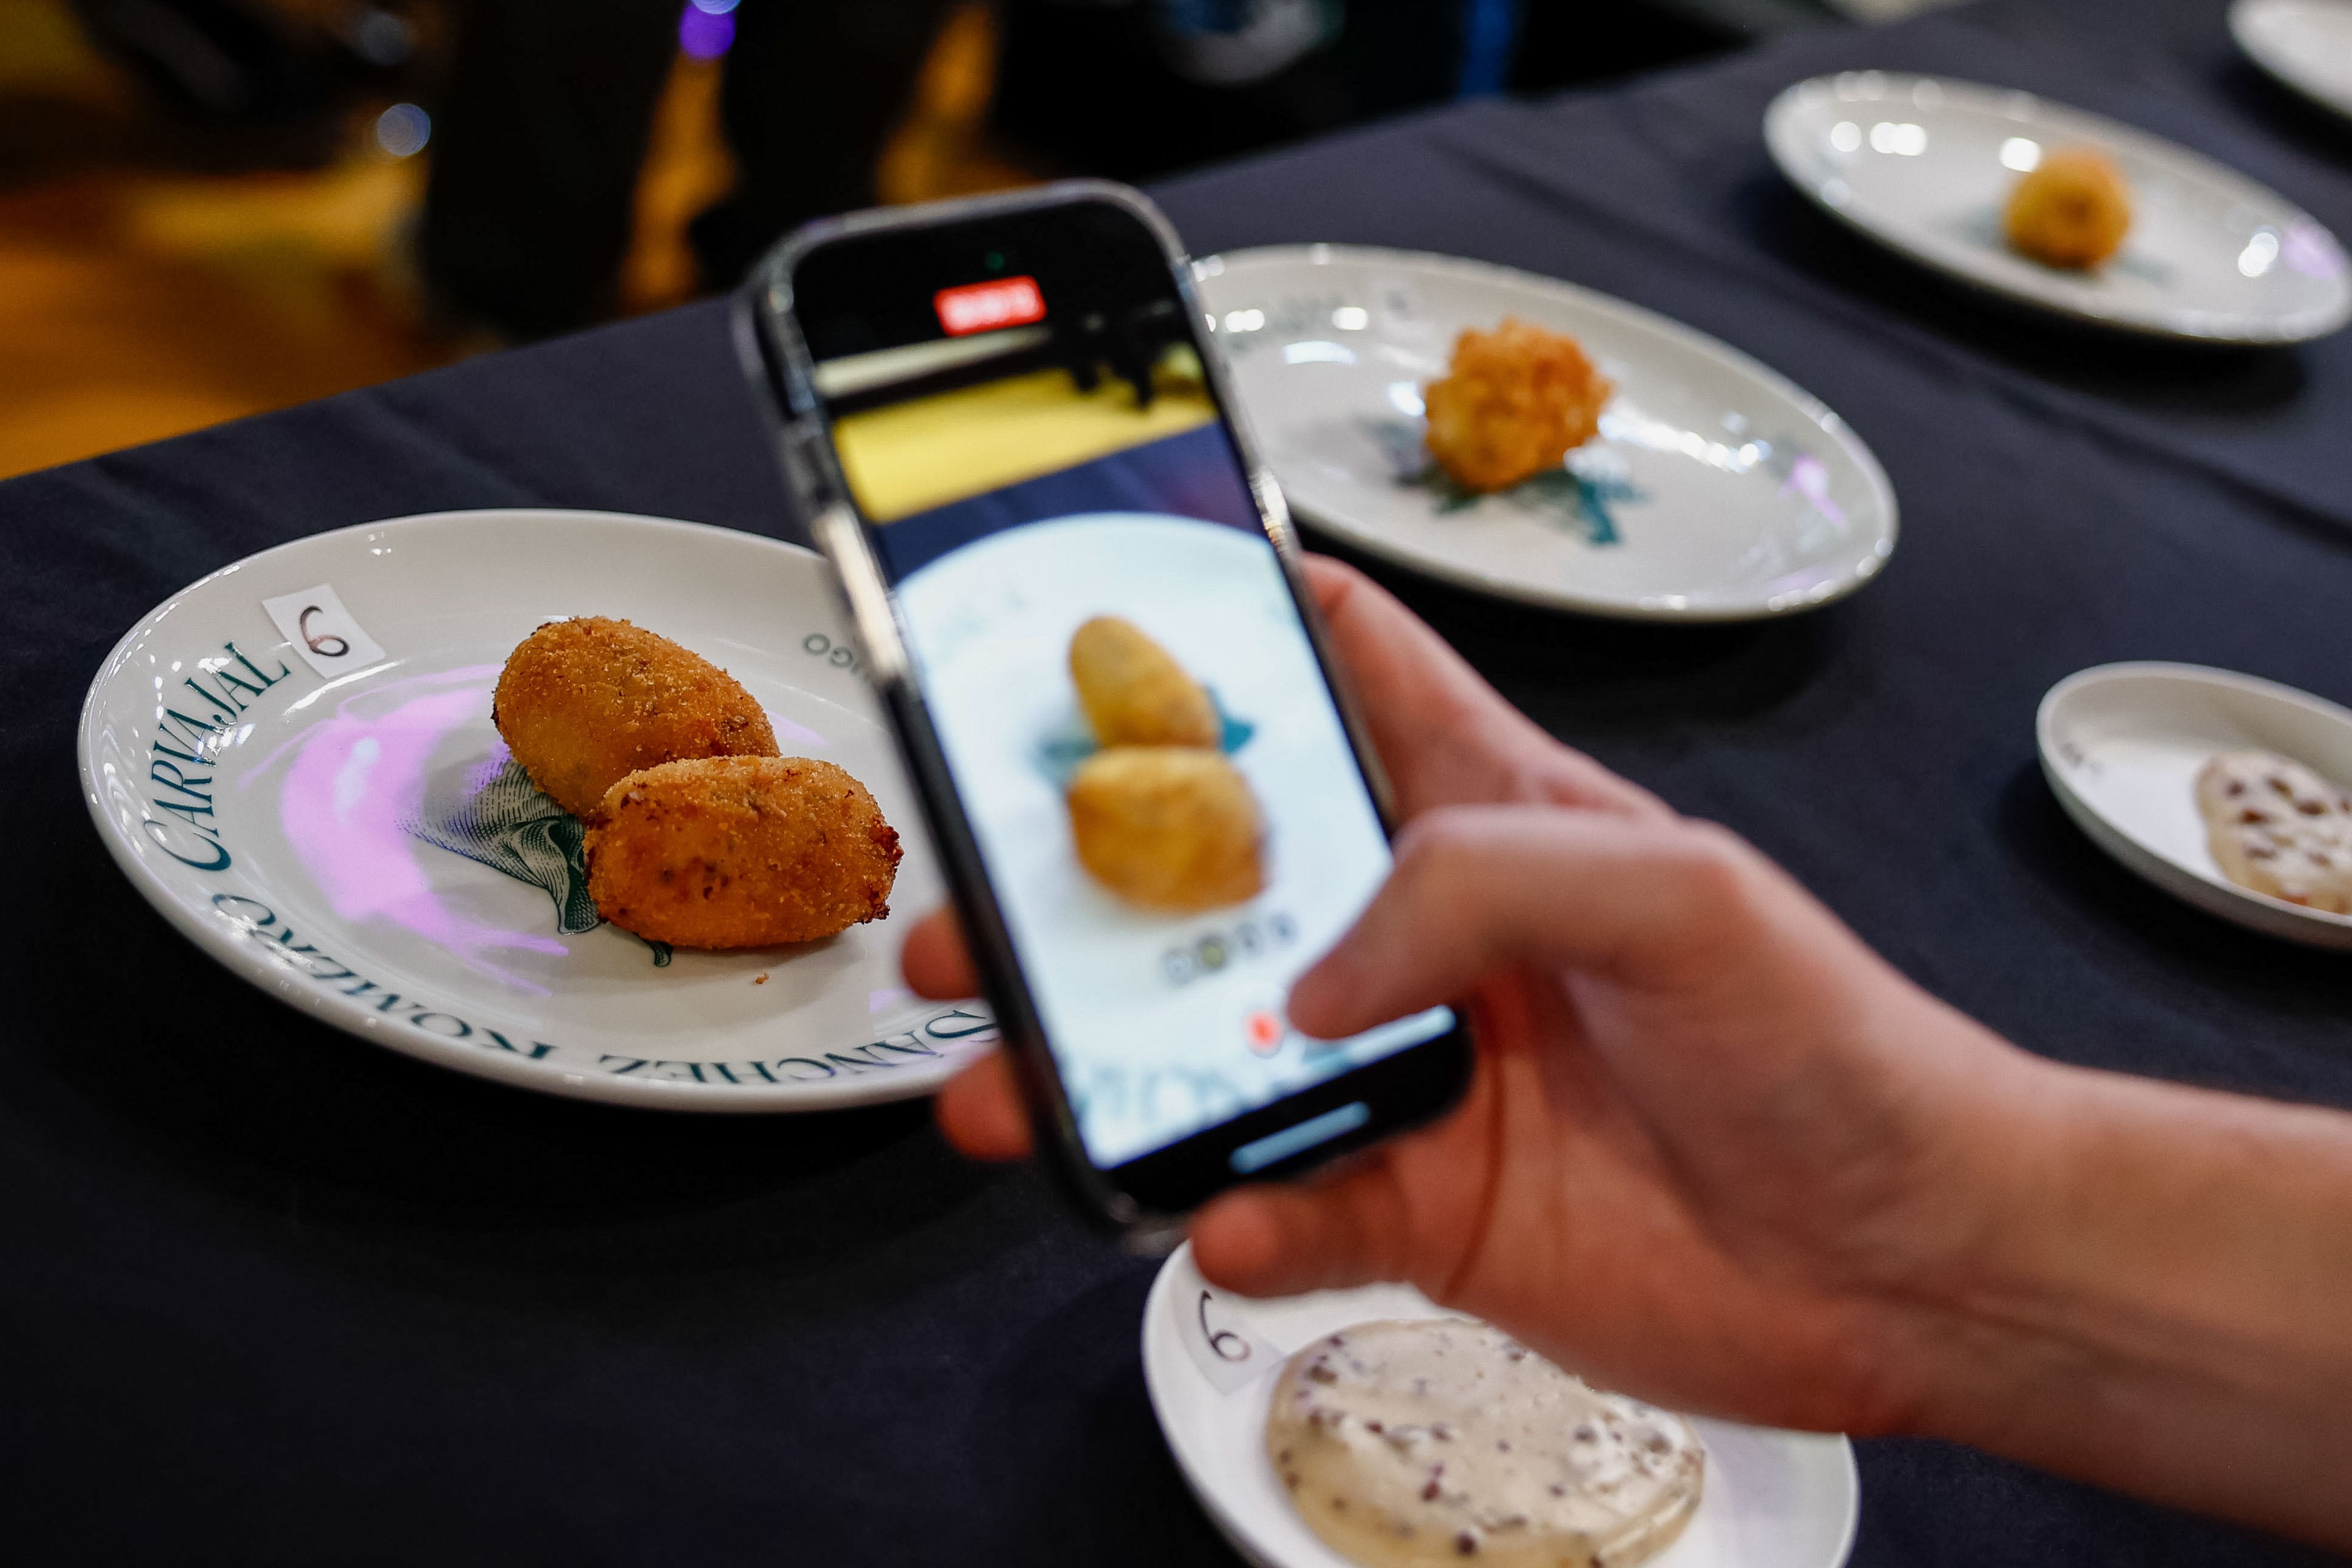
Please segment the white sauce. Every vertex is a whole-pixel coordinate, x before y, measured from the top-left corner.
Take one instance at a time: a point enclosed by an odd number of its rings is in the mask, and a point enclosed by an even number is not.
[[[1334,1549],[1373,1568],[1479,1558],[1492,1564],[1629,1568],[1671,1543],[1697,1505],[1704,1480],[1705,1449],[1681,1417],[1590,1386],[1496,1330],[1467,1319],[1362,1324],[1313,1343],[1291,1359],[1276,1387],[1267,1427],[1268,1458],[1303,1518]]]

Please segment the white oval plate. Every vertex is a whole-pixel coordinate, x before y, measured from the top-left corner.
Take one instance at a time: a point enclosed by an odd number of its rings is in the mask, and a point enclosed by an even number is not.
[[[1811,78],[1785,89],[1766,112],[1765,141],[1783,174],[1826,212],[1888,247],[1967,283],[2070,317],[2144,335],[2222,343],[2283,343],[2326,336],[2352,318],[2352,284],[2343,249],[2326,227],[2272,191],[2221,164],[2140,130],[2015,90],[1895,72],[1859,71]],[[2113,156],[2133,188],[2134,220],[2120,252],[2103,267],[2087,272],[2047,267],[2014,252],[2002,235],[2002,213],[2017,181],[2047,150],[2091,143]]]
[[[942,883],[890,735],[856,664],[827,566],[812,551],[714,527],[607,514],[509,510],[437,514],[365,525],[297,540],[224,568],[168,599],[124,635],[89,689],[78,739],[82,784],[102,839],[138,890],[207,954],[262,988],[362,1039],[461,1071],[562,1095],[677,1109],[762,1112],[824,1108],[929,1093],[995,1033],[985,1013],[919,1003],[902,988],[896,955],[904,919],[941,901]],[[626,617],[729,668],[767,709],[783,749],[835,760],[867,784],[906,846],[887,920],[802,946],[718,953],[680,949],[662,967],[650,945],[606,925],[564,934],[550,870],[538,885],[422,837],[468,842],[523,867],[565,863],[544,845],[560,814],[533,790],[487,788],[506,758],[489,717],[490,687],[511,648],[546,619],[590,613]],[[297,618],[282,631],[264,602],[283,597]]]
[[[2231,31],[2242,49],[2261,68],[2285,86],[2338,114],[2352,118],[2352,5],[2343,0],[2238,0],[2228,14]]]
[[[1318,245],[1236,251],[1195,263],[1195,278],[1245,416],[1290,505],[1302,517],[1369,552],[1479,592],[1614,618],[1733,622],[1804,611],[1853,591],[1883,568],[1896,541],[1896,501],[1877,461],[1831,410],[1773,371],[1707,336],[1611,297],[1531,274],[1468,260],[1370,247]],[[1618,389],[1603,413],[1601,436],[1571,455],[1566,468],[1465,505],[1426,477],[1419,388],[1445,372],[1459,331],[1494,327],[1507,314],[1574,336]]]
[[[1142,1336],[1144,1369],[1155,1412],[1181,1468],[1208,1514],[1244,1558],[1263,1568],[1356,1568],[1300,1520],[1265,1455],[1264,1432],[1276,1373],[1288,1355],[1318,1337],[1366,1321],[1452,1316],[1407,1286],[1381,1286],[1271,1300],[1239,1298],[1205,1283],[1186,1243],[1161,1268],[1147,1303]],[[1838,1568],[1851,1552],[1858,1517],[1859,1480],[1851,1446],[1843,1437],[1762,1428],[1693,1416],[1709,1455],[1703,1500],[1680,1538],[1654,1562],[1660,1568]]]
[[[2241,887],[2228,880],[2212,859],[2194,795],[2194,779],[2213,753],[2237,749],[2265,749],[2298,761],[2334,781],[2352,780],[2352,711],[2291,687],[2228,671],[2181,664],[2142,662],[2093,666],[2052,687],[2040,705],[2035,729],[2043,769],[2062,807],[2102,849],[2156,885],[2213,915],[2269,934],[2320,946],[2352,948],[2352,917],[2315,910]]]

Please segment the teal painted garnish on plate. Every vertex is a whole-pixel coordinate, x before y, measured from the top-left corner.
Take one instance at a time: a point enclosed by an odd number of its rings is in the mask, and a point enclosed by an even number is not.
[[[1649,497],[1616,471],[1610,453],[1571,452],[1564,466],[1546,471],[1505,490],[1484,494],[1465,489],[1429,457],[1418,423],[1399,420],[1366,420],[1365,426],[1391,465],[1400,487],[1422,490],[1433,497],[1438,512],[1449,515],[1475,509],[1495,500],[1581,531],[1587,544],[1603,548],[1622,542],[1614,508],[1645,502]]]
[[[404,824],[414,837],[465,857],[546,892],[554,904],[560,935],[582,935],[604,924],[589,892],[584,853],[585,826],[539,789],[521,768],[500,749],[495,771],[486,765],[468,773],[464,789],[454,798],[428,794],[416,821]],[[668,944],[648,941],[656,967],[667,967],[673,955]]]

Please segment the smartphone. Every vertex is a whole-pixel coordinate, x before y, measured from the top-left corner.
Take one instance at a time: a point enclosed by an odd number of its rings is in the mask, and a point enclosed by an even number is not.
[[[1044,1150],[1087,1212],[1121,1229],[1161,1228],[1228,1185],[1297,1173],[1438,1113],[1460,1094],[1472,1058],[1463,1020],[1443,1006],[1335,1042],[1300,1036],[1284,1017],[1289,984],[1349,927],[1391,869],[1384,782],[1337,685],[1279,489],[1251,451],[1173,231],[1140,193],[1103,182],[1074,182],[1010,195],[854,214],[802,228],[761,264],[738,300],[738,348],[773,415],[786,483],[840,578],[867,668],[895,727]]]

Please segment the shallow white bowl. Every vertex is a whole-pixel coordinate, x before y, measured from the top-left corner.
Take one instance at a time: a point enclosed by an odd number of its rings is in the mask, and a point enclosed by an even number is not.
[[[2042,768],[2062,807],[2102,849],[2155,884],[2205,911],[2256,930],[2319,946],[2352,948],[2352,917],[2313,910],[2228,882],[2213,859],[2194,796],[2195,777],[2212,754],[2252,748],[2288,757],[2338,782],[2352,779],[2352,711],[2291,687],[2228,671],[2181,664],[2142,662],[2095,666],[2053,685],[2040,706],[2036,727]]]
[[[365,525],[295,541],[228,566],[173,595],[126,633],[89,688],[78,741],[82,786],[101,838],[139,892],[210,957],[300,1009],[377,1044],[481,1077],[584,1099],[706,1112],[818,1109],[929,1093],[995,1033],[984,1012],[921,1004],[902,988],[896,955],[904,921],[942,900],[941,881],[891,736],[857,665],[828,567],[811,551],[727,529],[614,514],[511,510],[439,514]],[[489,691],[509,652],[544,620],[576,614],[619,615],[671,638],[730,670],[767,709],[784,751],[836,761],[868,785],[906,846],[887,920],[796,947],[717,953],[682,950],[658,967],[654,947],[607,925],[566,936],[549,891],[416,836],[417,825],[476,799],[505,753],[489,716]],[[289,596],[304,629],[322,667],[275,623],[264,601]]]
[[[1366,1321],[1451,1316],[1406,1286],[1380,1286],[1272,1300],[1242,1299],[1207,1284],[1193,1263],[1188,1242],[1163,1265],[1148,1300],[1141,1336],[1145,1374],[1155,1412],[1181,1469],[1209,1516],[1243,1555],[1260,1568],[1355,1568],[1300,1520],[1265,1456],[1264,1436],[1275,1375],[1289,1354],[1324,1335]],[[1708,1454],[1706,1487],[1700,1506],[1678,1540],[1652,1562],[1658,1568],[1838,1568],[1851,1551],[1858,1517],[1859,1480],[1850,1444],[1841,1436],[1792,1432],[1693,1417]]]
[[[2284,343],[2326,336],[2352,318],[2352,269],[2334,235],[2283,197],[2225,166],[2143,131],[2017,90],[1898,72],[1860,71],[1811,78],[1783,90],[1765,115],[1765,141],[1782,172],[1822,208],[1863,234],[1916,261],[1978,287],[2078,319],[2143,335],[2221,343]],[[2051,267],[2018,254],[2006,244],[2000,217],[2018,179],[2045,152],[2085,143],[2105,151],[2133,188],[2133,223],[2119,254],[2090,271]]]
[[[2323,107],[2352,118],[2352,4],[2343,0],[2236,0],[2228,16],[2232,36],[2245,54],[2275,79]]]
[[[1195,278],[1247,420],[1290,505],[1304,519],[1368,552],[1476,591],[1584,613],[1655,621],[1738,621],[1792,614],[1843,598],[1873,579],[1893,552],[1897,530],[1895,494],[1874,456],[1834,413],[1772,371],[1714,339],[1621,300],[1552,279],[1470,260],[1370,247],[1318,245],[1236,251],[1196,262]],[[1419,389],[1446,372],[1456,336],[1465,328],[1493,329],[1507,315],[1574,336],[1616,388],[1596,439],[1570,455],[1569,466],[1510,491],[1465,502],[1408,475],[1426,463]]]

